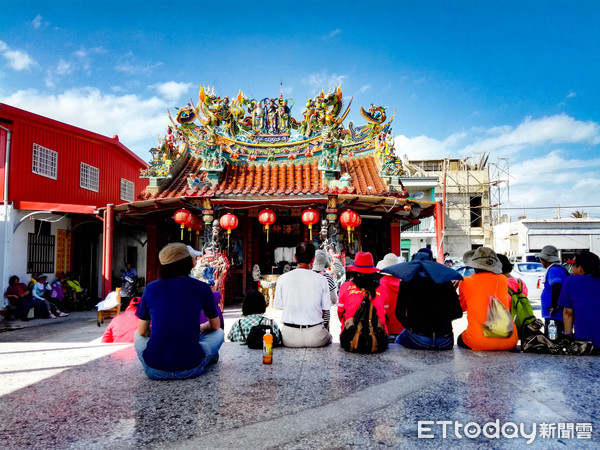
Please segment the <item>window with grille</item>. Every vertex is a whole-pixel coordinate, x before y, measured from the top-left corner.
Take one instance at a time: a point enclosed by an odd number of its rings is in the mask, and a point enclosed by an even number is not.
[[[128,180],[124,179],[121,178],[120,191],[120,196],[121,200],[128,202],[133,202],[134,200],[134,183]]]
[[[50,223],[36,220],[34,233],[28,233],[27,258],[27,273],[54,273],[55,240],[55,236],[50,234]]]
[[[58,153],[37,144],[33,144],[32,172],[36,174],[56,180],[57,178],[57,157]]]
[[[98,192],[99,188],[99,169],[90,165],[86,164],[82,162],[80,170],[80,187],[91,191]]]

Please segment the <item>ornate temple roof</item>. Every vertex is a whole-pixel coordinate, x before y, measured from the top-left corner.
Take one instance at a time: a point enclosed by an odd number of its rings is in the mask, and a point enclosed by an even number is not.
[[[180,197],[207,197],[253,195],[269,195],[278,196],[285,195],[316,194],[327,195],[350,194],[384,196],[396,196],[378,174],[380,167],[379,161],[374,155],[370,154],[360,157],[340,159],[340,169],[349,176],[347,182],[342,178],[341,183],[338,179],[326,182],[324,174],[319,170],[317,161],[309,161],[272,164],[248,164],[244,162],[230,162],[226,164],[218,182],[214,186],[207,181],[207,174],[199,170],[202,164],[201,160],[189,157],[179,175],[169,181],[161,192],[146,192],[142,199],[147,200]]]
[[[385,108],[372,105],[366,110],[361,107],[361,115],[368,121],[364,126],[344,125],[352,99],[346,102],[340,88],[326,94],[322,92],[313,99],[308,99],[300,121],[292,116],[293,98],[248,99],[241,92],[233,99],[218,97],[201,86],[197,108],[191,101],[187,106],[177,109],[175,121],[169,113],[173,126],[169,126],[166,134],[151,151],[153,158],[148,168],[142,171],[142,177],[149,178],[149,185],[133,207],[159,202],[163,204],[178,200],[209,199],[213,202],[251,201],[268,203],[277,201],[294,202],[304,199],[322,202],[332,195],[365,205],[372,210],[376,207],[385,212],[414,218],[432,214],[431,205],[409,198],[400,179],[404,172],[400,159],[396,157],[391,132],[392,117],[388,120]]]

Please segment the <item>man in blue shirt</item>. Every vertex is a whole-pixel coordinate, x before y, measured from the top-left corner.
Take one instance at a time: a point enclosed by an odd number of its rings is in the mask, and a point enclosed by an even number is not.
[[[556,246],[548,245],[543,247],[542,251],[534,256],[539,258],[543,267],[547,269],[544,282],[544,288],[541,297],[541,304],[542,316],[545,321],[545,328],[546,336],[548,336],[548,328],[551,321],[554,320],[557,330],[557,336],[564,332],[563,312],[562,307],[558,306],[558,302],[563,284],[568,275],[567,270],[561,265],[561,261]]]
[[[600,259],[595,253],[584,251],[575,258],[574,268],[577,268],[578,275],[569,277],[565,282],[559,298],[559,305],[564,307],[564,313],[565,335],[572,335],[574,326],[574,338],[593,342],[594,346],[600,347],[600,328],[597,323],[600,318]]]

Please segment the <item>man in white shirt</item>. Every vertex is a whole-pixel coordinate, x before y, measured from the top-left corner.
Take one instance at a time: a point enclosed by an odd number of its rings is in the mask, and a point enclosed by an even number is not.
[[[274,307],[282,310],[282,334],[284,347],[322,347],[332,342],[332,336],[323,324],[323,317],[330,312],[331,305],[330,294],[327,279],[318,273],[311,270],[311,265],[315,256],[315,246],[311,243],[302,242],[297,245],[295,257],[297,263],[297,268],[280,276],[277,281],[275,293]]]

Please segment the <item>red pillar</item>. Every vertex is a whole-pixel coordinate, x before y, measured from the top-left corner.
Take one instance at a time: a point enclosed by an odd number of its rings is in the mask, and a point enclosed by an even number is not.
[[[402,255],[401,254],[401,234],[400,223],[392,222],[390,227],[391,239],[391,252],[398,256]]]
[[[112,289],[112,270],[113,236],[114,204],[108,204],[104,215],[103,252],[103,291],[102,293],[104,299]]]
[[[435,215],[434,213],[435,221],[436,242],[437,246],[437,262],[444,264],[443,234],[444,228],[444,216],[442,204],[441,202],[436,202],[435,205]]]

